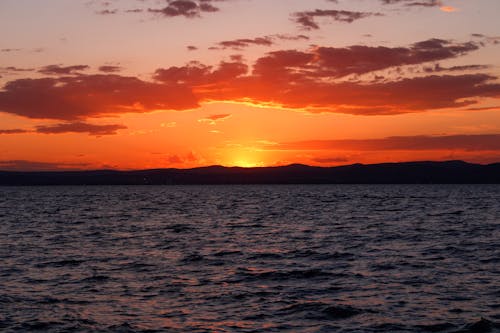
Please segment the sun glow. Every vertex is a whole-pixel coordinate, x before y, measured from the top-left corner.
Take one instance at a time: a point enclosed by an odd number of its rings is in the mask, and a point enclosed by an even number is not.
[[[241,160],[236,160],[233,164],[233,166],[247,168],[258,167],[262,166],[262,163],[260,163],[252,161],[240,159]]]
[[[244,168],[261,167],[265,165],[263,161],[252,151],[245,151],[243,152],[239,151],[230,155],[228,159],[228,166],[242,167]]]

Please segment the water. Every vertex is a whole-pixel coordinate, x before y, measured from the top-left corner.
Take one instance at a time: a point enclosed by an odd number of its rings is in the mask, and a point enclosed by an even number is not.
[[[54,332],[499,332],[500,312],[500,185],[356,185],[294,186],[14,187],[0,187],[0,330],[7,332],[31,331]]]

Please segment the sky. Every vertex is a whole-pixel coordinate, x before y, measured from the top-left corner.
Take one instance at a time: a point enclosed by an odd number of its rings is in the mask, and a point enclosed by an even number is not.
[[[295,163],[321,166],[431,160],[461,160],[483,164],[500,162],[500,79],[500,1],[495,0],[0,0],[0,170],[53,170],[187,168],[211,165],[251,167],[285,165]]]

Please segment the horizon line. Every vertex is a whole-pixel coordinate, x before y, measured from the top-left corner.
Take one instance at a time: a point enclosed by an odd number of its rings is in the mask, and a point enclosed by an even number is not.
[[[24,173],[63,172],[95,172],[99,171],[122,172],[133,172],[163,170],[174,170],[185,171],[201,169],[214,168],[236,169],[251,170],[281,168],[285,168],[295,166],[299,166],[312,168],[327,169],[354,166],[373,166],[380,165],[403,164],[428,163],[442,164],[449,163],[460,163],[470,165],[477,165],[486,166],[500,164],[500,161],[489,163],[468,162],[463,160],[412,160],[410,161],[387,162],[371,163],[356,163],[344,164],[325,166],[311,165],[300,163],[293,163],[280,165],[256,166],[250,166],[250,167],[234,165],[221,165],[217,164],[183,168],[169,167],[134,169],[115,169],[111,168],[93,169],[63,169],[22,169],[16,170],[0,169],[0,172],[20,172]]]

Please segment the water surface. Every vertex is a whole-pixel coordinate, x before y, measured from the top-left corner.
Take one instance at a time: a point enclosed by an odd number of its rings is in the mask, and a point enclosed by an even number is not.
[[[0,187],[0,330],[7,332],[29,331],[60,332],[302,332],[498,332],[500,317],[500,185],[298,185],[294,186],[220,186]]]

